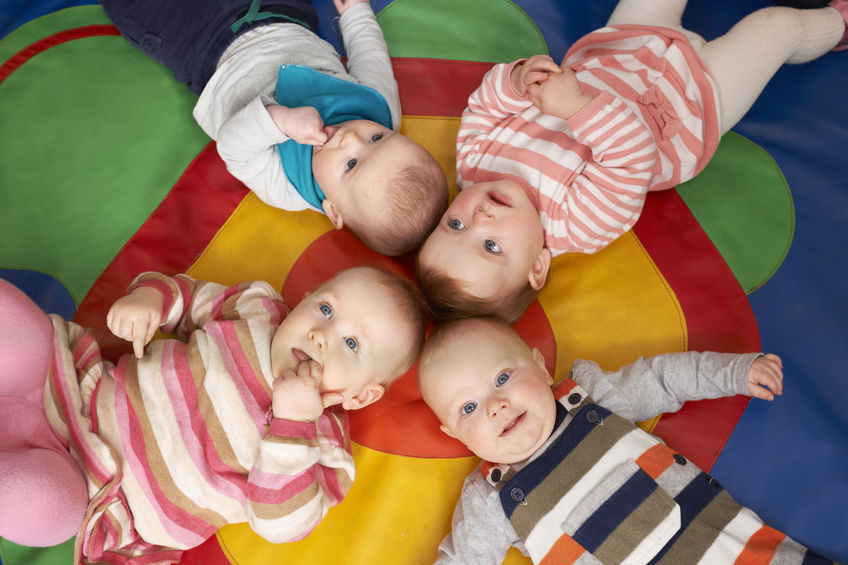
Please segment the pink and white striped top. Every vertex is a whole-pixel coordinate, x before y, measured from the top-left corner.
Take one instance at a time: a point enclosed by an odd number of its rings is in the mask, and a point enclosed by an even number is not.
[[[90,331],[52,315],[56,345],[44,401],[52,427],[69,443],[73,455],[84,464],[91,502],[76,547],[77,560],[144,563],[179,561],[181,550],[197,546],[227,523],[249,522],[255,532],[274,543],[301,539],[319,523],[329,508],[341,502],[355,475],[349,440],[347,414],[340,408],[328,408],[316,423],[276,420],[271,413],[272,382],[270,347],[273,335],[288,312],[280,296],[267,282],[244,283],[229,288],[180,275],[173,278],[146,272],[133,283],[158,289],[164,297],[162,330],[182,338],[153,340],[141,360],[126,354],[115,365],[103,359]]]
[[[615,26],[595,31],[573,44],[562,64],[574,71],[584,90],[597,97],[568,121],[541,113],[531,102],[516,95],[508,79],[516,62],[496,65],[486,74],[480,87],[472,93],[462,117],[457,143],[457,183],[460,188],[476,183],[509,178],[522,186],[538,209],[548,245],[553,255],[571,251],[596,253],[631,228],[639,218],[647,191],[667,189],[693,177],[703,168],[715,152],[720,136],[715,85],[693,47],[683,35],[671,29],[639,26]]]

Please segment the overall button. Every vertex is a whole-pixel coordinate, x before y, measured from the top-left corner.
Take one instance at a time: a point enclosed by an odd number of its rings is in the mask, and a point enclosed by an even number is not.
[[[499,482],[502,476],[502,473],[500,469],[496,468],[493,468],[490,475],[493,482]]]
[[[599,413],[594,409],[589,409],[586,413],[585,417],[590,424],[594,424],[599,423],[601,419]]]
[[[674,462],[680,465],[685,465],[687,461],[685,457],[679,453],[675,453],[673,456]]]
[[[709,479],[709,484],[714,487],[719,488],[721,488],[721,484],[715,478],[711,477]]]
[[[579,403],[581,401],[582,397],[580,394],[575,392],[570,394],[567,399],[569,403],[570,404],[575,405]]]
[[[510,497],[513,501],[518,502],[522,502],[525,497],[524,491],[519,487],[513,487],[510,491]]]

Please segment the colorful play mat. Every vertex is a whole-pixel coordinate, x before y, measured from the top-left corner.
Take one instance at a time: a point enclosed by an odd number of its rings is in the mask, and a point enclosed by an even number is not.
[[[612,369],[643,355],[686,350],[769,351],[782,355],[785,369],[785,394],[772,403],[738,397],[692,403],[643,425],[710,472],[742,503],[753,508],[765,521],[834,560],[848,561],[848,291],[848,154],[848,53],[835,53],[807,65],[782,68],[745,119],[722,140],[717,154],[702,175],[674,190],[652,194],[636,228],[596,256],[566,255],[554,260],[549,283],[516,329],[543,352],[552,371],[561,379],[575,358],[588,358]],[[121,38],[97,5],[65,0],[0,0],[0,275],[21,287],[48,311],[60,313],[96,330],[108,358],[129,350],[107,334],[104,313],[138,271],[182,272],[223,283],[264,278],[279,288],[292,306],[308,289],[343,267],[364,263],[385,264],[409,275],[410,259],[390,260],[374,255],[315,212],[289,213],[267,207],[227,173],[213,145],[190,117],[196,95]],[[431,563],[449,524],[464,476],[479,463],[462,446],[443,435],[417,392],[413,367],[378,404],[350,415],[357,477],[348,497],[307,538],[291,544],[271,545],[242,524],[225,527],[203,545],[185,554],[182,563],[403,564]],[[547,52],[559,60],[573,41],[604,23],[616,3],[611,0],[371,0],[392,54],[403,106],[403,130],[434,153],[452,181],[454,174],[454,139],[466,98],[492,63]],[[709,38],[722,34],[734,21],[768,2],[691,0],[683,24]],[[24,548],[0,539],[0,559],[6,565],[71,563],[72,542],[46,549]],[[341,49],[332,1],[315,0],[322,22],[319,33]],[[513,549],[507,563],[528,562]]]

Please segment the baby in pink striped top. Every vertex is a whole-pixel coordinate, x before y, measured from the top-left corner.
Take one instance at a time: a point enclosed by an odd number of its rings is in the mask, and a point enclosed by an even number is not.
[[[92,332],[57,316],[48,317],[18,289],[0,278],[0,415],[17,426],[0,432],[0,507],[17,509],[0,515],[0,536],[27,546],[54,545],[76,535],[75,562],[179,562],[182,550],[199,545],[225,524],[247,522],[256,533],[276,544],[305,537],[348,492],[355,475],[346,410],[360,409],[380,399],[388,385],[412,365],[423,341],[424,321],[414,285],[378,268],[359,267],[345,270],[312,291],[290,312],[275,289],[261,281],[230,286],[145,272],[111,308],[106,322],[115,335],[133,342],[135,355],[123,355],[116,364],[102,358]],[[158,328],[179,338],[150,340]]]
[[[771,77],[783,63],[803,63],[846,45],[846,0],[831,0],[830,6],[802,10],[783,6],[760,9],[737,23],[727,34],[709,42],[680,25],[686,0],[663,1],[621,0],[604,28],[583,37],[571,47],[560,65],[544,54],[492,67],[471,97],[463,114],[457,141],[457,185],[461,190],[419,252],[417,268],[422,290],[438,316],[448,319],[488,313],[515,322],[545,284],[552,257],[565,252],[596,253],[629,230],[640,216],[647,191],[668,189],[697,175],[711,158],[721,137],[746,113]]]

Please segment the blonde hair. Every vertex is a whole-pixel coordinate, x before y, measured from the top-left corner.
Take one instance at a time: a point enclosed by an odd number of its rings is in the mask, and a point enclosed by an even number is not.
[[[431,155],[421,148],[422,163],[404,168],[390,180],[389,185],[378,202],[374,203],[371,213],[346,220],[352,232],[368,247],[384,255],[393,256],[403,255],[419,248],[427,237],[435,228],[448,205],[448,188],[446,178],[441,168]]]
[[[462,318],[482,316],[493,316],[510,323],[516,322],[523,314],[539,293],[531,287],[528,280],[524,285],[505,294],[488,299],[480,298],[467,292],[462,282],[437,269],[423,266],[419,258],[416,262],[416,276],[422,293],[434,318],[443,321],[457,320]]]
[[[432,359],[454,335],[457,328],[475,321],[482,321],[493,324],[498,327],[503,329],[516,337],[529,351],[529,346],[518,335],[512,327],[501,318],[490,315],[465,318],[458,318],[453,320],[442,322],[433,327],[423,345],[420,355],[418,377],[418,386],[424,400],[429,405],[429,392],[424,385],[428,365]]]
[[[374,273],[375,277],[374,283],[379,287],[378,291],[383,291],[383,296],[394,301],[398,310],[397,315],[409,323],[412,331],[412,344],[410,350],[399,367],[390,376],[379,383],[387,387],[405,373],[413,365],[419,354],[425,338],[426,318],[426,306],[420,292],[413,283],[382,268],[374,266],[364,266],[359,268],[366,269]]]

